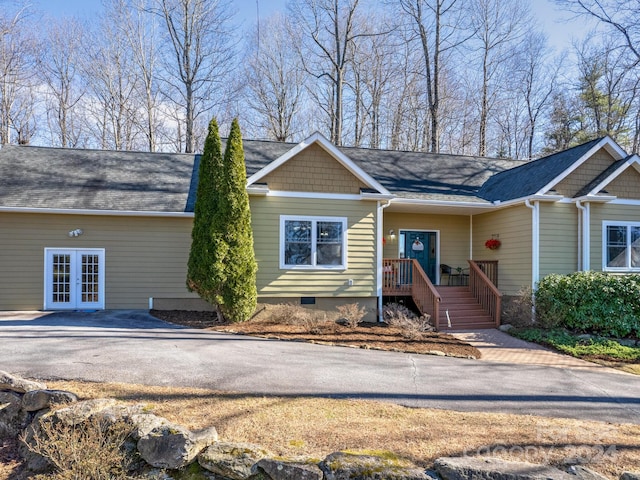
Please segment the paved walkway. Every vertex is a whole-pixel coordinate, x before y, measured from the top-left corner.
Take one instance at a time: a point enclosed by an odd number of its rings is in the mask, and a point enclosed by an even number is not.
[[[461,331],[451,332],[453,336],[470,344],[479,349],[482,355],[481,360],[488,362],[557,367],[630,375],[625,372],[558,353],[537,344],[521,340],[496,329],[487,330]]]

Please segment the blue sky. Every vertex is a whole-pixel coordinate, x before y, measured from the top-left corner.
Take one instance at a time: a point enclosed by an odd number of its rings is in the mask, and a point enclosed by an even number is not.
[[[558,10],[552,0],[531,0],[532,8],[534,14],[548,35],[551,44],[559,50],[570,47],[572,38],[576,37],[581,38],[586,31],[584,19],[577,21],[564,22],[564,20],[571,19],[569,15]],[[33,0],[34,4],[41,10],[48,14],[55,15],[69,15],[90,16],[100,11],[101,7],[101,0]],[[240,17],[245,24],[253,24],[256,20],[256,12],[259,11],[261,16],[265,16],[279,10],[284,10],[286,0],[234,0],[234,5],[237,9]]]

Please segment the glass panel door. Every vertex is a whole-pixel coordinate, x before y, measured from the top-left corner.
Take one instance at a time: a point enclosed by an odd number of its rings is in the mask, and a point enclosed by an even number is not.
[[[104,309],[104,249],[45,249],[45,309]]]

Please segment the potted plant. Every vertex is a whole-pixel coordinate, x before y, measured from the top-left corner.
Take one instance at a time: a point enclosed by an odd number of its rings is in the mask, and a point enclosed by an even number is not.
[[[488,239],[485,243],[485,247],[491,250],[495,250],[499,248],[501,244],[500,240],[496,238],[490,238],[492,239]]]

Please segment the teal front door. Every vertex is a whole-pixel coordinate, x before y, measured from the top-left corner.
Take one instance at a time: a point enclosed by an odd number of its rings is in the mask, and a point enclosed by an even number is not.
[[[437,232],[404,230],[400,232],[400,256],[406,258],[410,258],[418,260],[422,268],[429,278],[432,283],[436,284],[437,280],[436,276],[437,256]]]

